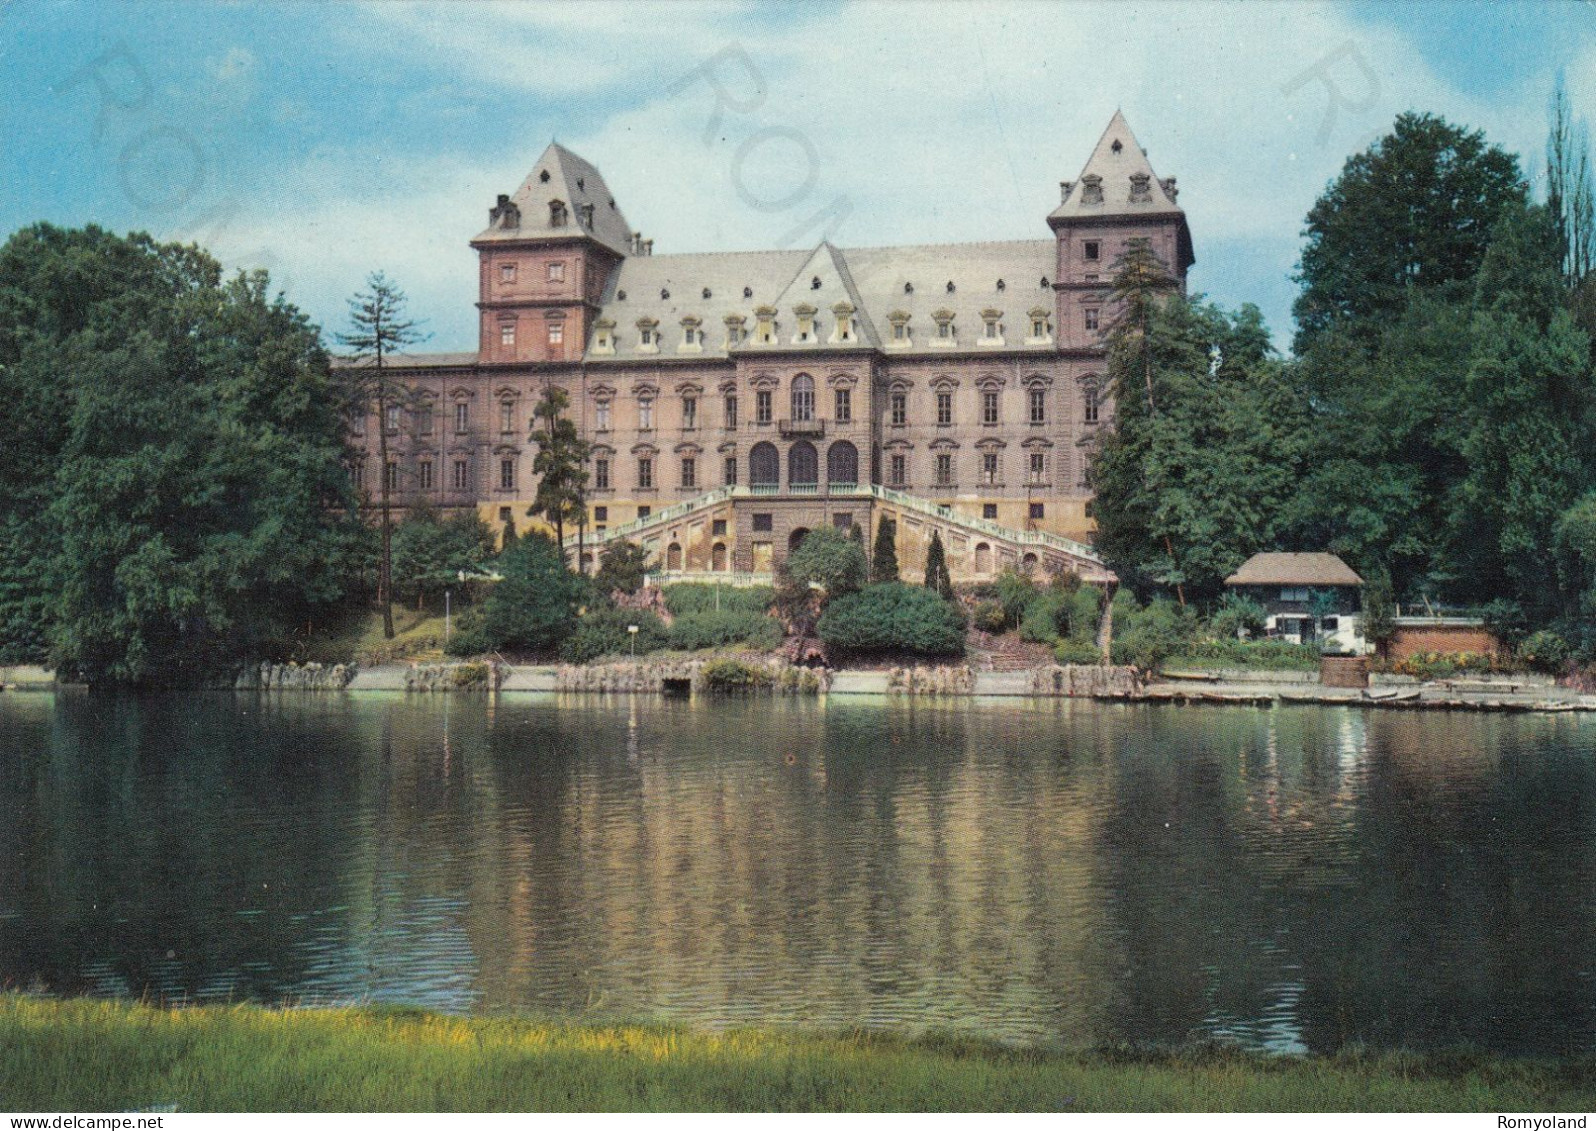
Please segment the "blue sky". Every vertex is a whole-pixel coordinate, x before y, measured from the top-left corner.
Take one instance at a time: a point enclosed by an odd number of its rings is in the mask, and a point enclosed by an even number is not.
[[[598,165],[631,223],[656,240],[656,252],[760,249],[812,242],[828,208],[843,216],[832,239],[847,246],[1044,237],[1060,179],[1073,179],[1116,106],[1122,107],[1160,176],[1177,175],[1197,246],[1192,286],[1227,305],[1256,302],[1284,343],[1304,213],[1347,156],[1379,137],[1402,110],[1428,110],[1482,130],[1538,172],[1550,87],[1562,69],[1578,110],[1596,115],[1596,4],[1588,0],[1458,3],[936,3],[754,5],[85,3],[0,0],[0,234],[38,220],[134,229],[207,244],[229,265],[266,265],[293,299],[330,331],[345,325],[345,299],[378,267],[404,285],[437,350],[474,349],[475,262],[468,245],[497,192],[511,192],[552,136]],[[717,100],[712,77],[730,103],[705,141]]]

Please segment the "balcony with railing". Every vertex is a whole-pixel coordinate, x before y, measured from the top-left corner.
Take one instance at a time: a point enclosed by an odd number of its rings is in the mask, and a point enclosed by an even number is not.
[[[779,433],[785,438],[803,437],[808,438],[822,438],[825,434],[825,421],[817,417],[806,419],[779,419],[778,424]]]

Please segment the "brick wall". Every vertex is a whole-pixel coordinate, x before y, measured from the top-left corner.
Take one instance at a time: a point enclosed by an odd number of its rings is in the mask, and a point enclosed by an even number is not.
[[[1475,624],[1432,624],[1399,625],[1387,649],[1387,657],[1393,661],[1399,661],[1421,653],[1458,653],[1462,652],[1494,654],[1500,650],[1500,644],[1493,635],[1482,626]]]

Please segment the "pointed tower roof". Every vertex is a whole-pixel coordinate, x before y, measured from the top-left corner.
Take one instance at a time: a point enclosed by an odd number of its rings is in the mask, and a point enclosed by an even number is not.
[[[490,226],[473,239],[472,243],[565,239],[586,236],[623,256],[630,253],[632,232],[597,168],[558,143],[551,142],[515,193],[501,202],[490,212]],[[558,222],[557,211],[563,211],[563,222]],[[557,201],[564,210],[553,208]]]
[[[807,304],[816,308],[819,316],[828,321],[833,308],[843,301],[852,307],[858,332],[853,341],[848,343],[828,343],[829,348],[845,347],[878,348],[880,341],[843,256],[826,240],[813,250],[773,305],[785,313],[798,305]]]
[[[1049,221],[1082,217],[1180,215],[1182,211],[1176,204],[1172,178],[1167,184],[1158,179],[1122,112],[1117,109],[1077,180],[1063,183],[1063,201],[1049,216]]]

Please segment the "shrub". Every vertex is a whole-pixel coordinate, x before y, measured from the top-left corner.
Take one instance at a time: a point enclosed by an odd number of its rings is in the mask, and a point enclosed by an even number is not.
[[[705,691],[722,694],[744,694],[769,689],[774,681],[770,671],[762,666],[730,658],[723,658],[705,662],[699,674]]]
[[[779,646],[784,636],[780,623],[764,613],[724,609],[717,611],[711,609],[678,616],[668,630],[670,648],[692,650],[742,644],[753,648],[768,649]]]
[[[1321,650],[1317,644],[1304,644],[1283,640],[1242,641],[1232,637],[1188,642],[1179,652],[1180,657],[1209,662],[1226,667],[1311,671],[1320,668]]]
[[[1004,632],[1009,626],[1004,606],[996,600],[987,600],[977,603],[972,618],[973,625],[982,631],[995,634]]]
[[[671,615],[679,617],[717,610],[730,611],[763,614],[769,610],[775,598],[775,589],[769,586],[742,587],[722,586],[705,583],[677,583],[661,587],[665,603]]]
[[[832,650],[856,653],[898,651],[934,656],[963,654],[965,625],[958,609],[931,590],[898,582],[874,584],[831,602],[817,624],[819,638]]]
[[[1014,628],[1020,624],[1026,609],[1036,594],[1037,586],[1030,577],[1010,569],[1000,573],[991,585],[993,592],[989,595],[1000,603],[1007,627]]]
[[[1101,656],[1099,651],[1094,645],[1073,640],[1066,640],[1057,645],[1054,652],[1056,662],[1060,664],[1092,665],[1101,664]]]
[[[870,581],[876,583],[890,582],[899,580],[899,565],[896,553],[896,538],[895,523],[891,518],[883,517],[879,520],[870,561]]]
[[[449,652],[458,655],[505,648],[535,650],[547,649],[569,636],[576,622],[577,610],[590,588],[586,580],[568,570],[552,540],[539,532],[523,536],[498,558],[497,566],[504,578],[494,585],[474,625],[450,642]]]
[[[1132,664],[1145,670],[1155,669],[1169,656],[1182,652],[1195,633],[1196,621],[1190,610],[1176,605],[1165,598],[1156,598],[1145,608],[1138,607],[1132,598],[1122,604],[1120,595],[1115,596],[1116,635],[1112,647],[1113,661],[1119,664]]]
[[[821,527],[808,533],[796,549],[787,558],[786,569],[793,581],[801,585],[818,584],[830,599],[858,590],[867,582],[868,566],[862,546],[853,540],[844,532],[833,527]]]
[[[1226,593],[1209,619],[1208,630],[1217,639],[1233,641],[1262,634],[1267,624],[1267,612],[1264,606],[1256,600],[1234,593]]]
[[[665,647],[668,642],[668,633],[662,621],[652,611],[603,607],[591,610],[579,620],[575,632],[561,645],[561,657],[571,663],[587,663],[607,655],[629,655],[633,652],[642,655]],[[629,625],[636,625],[639,630],[634,636],[627,631]]]
[[[1541,630],[1531,634],[1520,644],[1518,652],[1522,661],[1533,670],[1553,674],[1561,673],[1572,657],[1573,650],[1564,638],[1555,632],[1548,630]]]
[[[473,689],[487,687],[491,682],[492,668],[488,663],[465,663],[454,666],[449,676],[454,687],[461,689]]]
[[[1103,592],[1094,586],[1078,585],[1069,595],[1066,609],[1068,624],[1064,634],[1073,642],[1095,645],[1099,625],[1102,616]]]
[[[599,567],[595,580],[602,590],[606,592],[617,590],[630,594],[635,593],[642,587],[648,569],[648,554],[640,545],[623,540],[607,546],[600,556]]]
[[[1060,641],[1068,629],[1068,597],[1060,592],[1048,590],[1035,595],[1025,608],[1019,627],[1019,634],[1022,640],[1035,643],[1054,644]],[[1062,624],[1064,631],[1059,630]]]

